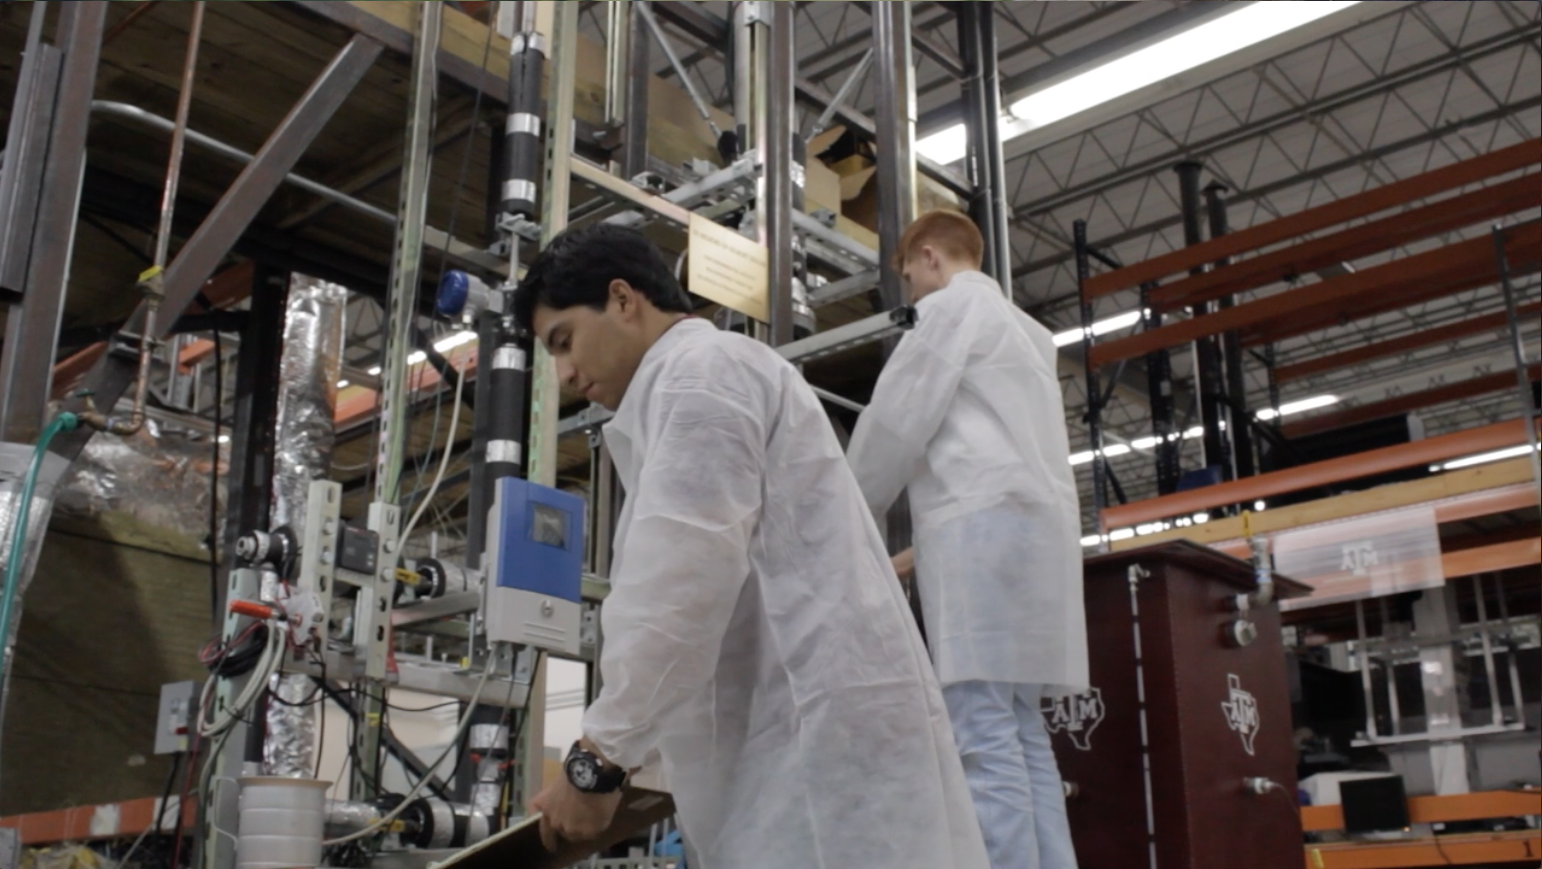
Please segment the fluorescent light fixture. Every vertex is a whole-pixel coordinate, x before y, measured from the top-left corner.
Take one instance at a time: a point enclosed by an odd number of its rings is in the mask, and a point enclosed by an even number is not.
[[[463,330],[444,337],[435,342],[434,347],[439,353],[445,353],[454,348],[476,340],[478,335],[473,331]]]
[[[1084,548],[1088,548],[1098,546],[1102,539],[1100,535],[1090,535],[1081,538],[1081,546]]]
[[[1093,335],[1097,336],[1131,327],[1141,320],[1142,312],[1138,310],[1127,312],[1097,321],[1093,325],[1091,329]],[[1053,341],[1056,347],[1063,347],[1083,340],[1084,328],[1075,328],[1057,333],[1053,336]]]
[[[1202,437],[1204,433],[1203,427],[1195,426],[1197,427],[1192,427],[1184,432],[1183,437],[1186,439],[1192,439]]]
[[[1119,541],[1131,538],[1135,536],[1135,530],[1131,528],[1115,529],[1109,533],[1108,537],[1110,541]]]
[[[967,153],[967,130],[962,123],[941,130],[916,141],[915,150],[917,154],[942,164],[949,164],[962,159]]]
[[[409,354],[406,358],[406,362],[409,366],[419,364],[427,359],[426,351],[416,350]]]
[[[1138,450],[1145,450],[1154,448],[1161,441],[1157,436],[1148,436],[1131,440],[1131,446]]]
[[[1262,511],[1266,509],[1267,505],[1264,500],[1256,500],[1253,505],[1253,509],[1256,511]]]
[[[1202,524],[1208,522],[1210,519],[1210,515],[1206,512],[1200,512],[1193,515],[1193,521],[1197,524]]]
[[[1439,466],[1432,466],[1432,470],[1451,470],[1528,455],[1531,449],[1527,444],[1464,457],[1447,462]]]
[[[337,382],[337,389],[342,389],[347,387],[350,385],[350,381],[344,379]]]
[[[379,376],[382,372],[381,366],[376,365],[368,369],[367,373],[372,376]]]
[[[1102,451],[1105,458],[1111,458],[1131,453],[1131,447],[1126,444],[1111,444]],[[1076,466],[1093,462],[1094,452],[1089,450],[1072,454],[1069,458],[1070,464]]]
[[[218,436],[217,442],[220,444],[225,444],[229,443],[231,439],[229,435],[222,434]]]
[[[1258,420],[1265,421],[1271,420],[1278,416],[1282,417],[1325,407],[1338,403],[1341,399],[1334,395],[1321,395],[1286,403],[1281,405],[1278,414],[1271,408],[1265,408],[1258,411],[1255,415]]]
[[[1355,5],[1353,0],[1346,2],[1255,2],[1027,96],[1009,106],[1010,114],[1025,122],[1027,130],[1041,127],[1159,82]]]
[[[1001,119],[1001,137],[1006,140],[1089,109],[1356,5],[1356,0],[1329,2],[1253,2],[1154,44],[1023,97],[1009,107],[1007,116]],[[946,165],[962,159],[967,155],[967,131],[962,123],[937,131],[916,142],[916,153]]]

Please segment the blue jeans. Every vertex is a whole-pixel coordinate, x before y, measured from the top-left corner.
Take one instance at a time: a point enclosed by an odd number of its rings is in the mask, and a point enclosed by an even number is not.
[[[1041,685],[970,681],[943,686],[943,695],[993,869],[1076,869],[1077,865],[1067,818],[1062,781],[1040,710]]]

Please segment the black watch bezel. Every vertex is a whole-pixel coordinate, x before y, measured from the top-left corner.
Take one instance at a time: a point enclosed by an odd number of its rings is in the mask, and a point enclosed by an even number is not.
[[[621,788],[627,777],[626,769],[604,764],[597,755],[575,742],[563,764],[564,772],[570,784],[576,789],[583,793],[604,794],[613,793]],[[587,768],[591,775],[582,777],[589,779],[591,783],[585,783],[578,772],[580,768]]]

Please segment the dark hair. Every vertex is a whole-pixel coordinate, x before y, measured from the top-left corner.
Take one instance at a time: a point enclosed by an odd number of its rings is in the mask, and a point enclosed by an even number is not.
[[[538,305],[560,310],[582,305],[603,311],[608,301],[610,283],[616,279],[624,280],[662,311],[691,313],[692,305],[658,248],[637,230],[612,224],[599,223],[563,231],[538,255],[514,293],[513,312],[518,327],[526,331],[533,330],[533,314]]]

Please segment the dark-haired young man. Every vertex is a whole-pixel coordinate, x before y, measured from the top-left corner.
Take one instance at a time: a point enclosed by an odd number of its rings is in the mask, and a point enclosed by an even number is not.
[[[986,869],[987,859],[939,691],[878,533],[820,404],[797,371],[767,346],[688,316],[689,302],[656,248],[636,231],[601,223],[562,234],[537,258],[515,296],[515,317],[549,349],[564,384],[616,412],[604,434],[628,496],[614,536],[612,589],[602,611],[601,694],[584,715],[583,738],[570,755],[566,777],[548,785],[534,800],[547,842],[593,838],[609,824],[624,775],[657,753],[692,853],[691,869],[843,869],[866,865],[920,869]]]
[[[1056,759],[1040,713],[1041,698],[1085,691],[1088,673],[1078,506],[1051,333],[1012,304],[996,281],[979,271],[984,241],[971,219],[958,212],[937,210],[919,217],[902,236],[895,262],[918,314],[918,325],[904,336],[886,364],[851,439],[847,457],[870,507],[881,515],[907,487],[915,532],[915,552],[895,558],[899,571],[914,567],[927,637],[994,869],[1075,869],[1076,863]]]

